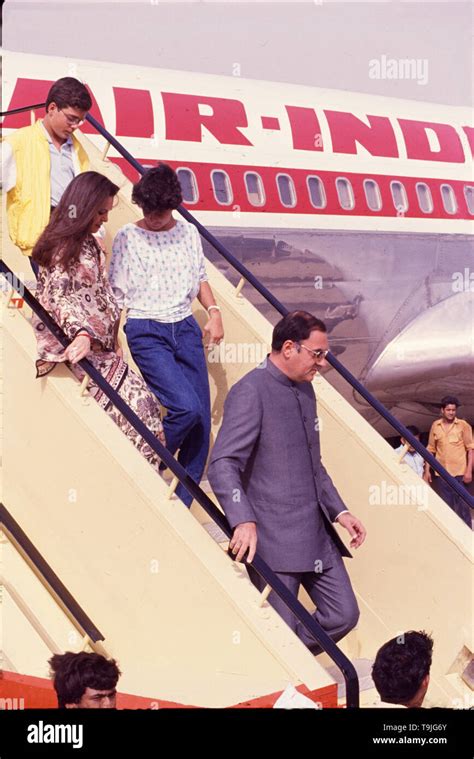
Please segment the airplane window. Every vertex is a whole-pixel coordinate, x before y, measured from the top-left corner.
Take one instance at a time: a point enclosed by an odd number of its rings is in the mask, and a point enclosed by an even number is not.
[[[349,210],[353,209],[355,204],[353,192],[351,184],[346,178],[340,177],[336,179],[336,186],[339,202],[342,209]]]
[[[464,193],[468,210],[471,215],[474,215],[474,186],[465,185],[464,188]]]
[[[402,214],[408,210],[408,202],[404,186],[401,182],[397,181],[391,181],[391,190],[394,206],[398,213]]]
[[[442,184],[440,190],[441,188],[441,195],[443,203],[444,208],[447,213],[452,214],[456,213],[457,209],[457,204],[455,196],[453,190],[451,186],[447,184]]]
[[[215,170],[211,172],[211,177],[214,191],[214,195],[218,203],[225,205],[229,205],[232,201],[232,192],[229,178],[225,171]]]
[[[292,178],[290,176],[283,174],[279,174],[277,177],[277,183],[280,199],[282,204],[287,207],[294,207],[296,203],[296,195]]]
[[[433,203],[432,198],[431,191],[429,187],[426,183],[418,182],[416,185],[416,189],[419,206],[421,211],[425,213],[432,213],[433,209]]]
[[[310,201],[315,208],[322,208],[326,207],[327,202],[325,193],[324,186],[320,178],[316,176],[307,176],[307,184],[309,192]]]
[[[368,180],[364,180],[364,188],[367,204],[370,210],[375,211],[380,211],[382,207],[382,201],[379,187],[377,181],[370,179],[366,179]]]
[[[198,198],[197,185],[194,173],[189,168],[178,168],[176,171],[181,187],[183,198],[184,201],[188,203],[196,203]]]
[[[265,202],[265,196],[261,177],[257,173],[249,172],[245,172],[245,182],[247,191],[247,195],[250,203],[255,206],[262,206]]]

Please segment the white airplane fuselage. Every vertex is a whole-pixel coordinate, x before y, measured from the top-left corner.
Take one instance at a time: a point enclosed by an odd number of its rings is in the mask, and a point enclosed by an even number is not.
[[[472,168],[474,137],[471,109],[311,87],[94,61],[78,61],[3,51],[3,110],[44,102],[51,83],[62,76],[75,76],[86,83],[94,99],[91,113],[145,166],[164,160],[179,172],[186,206],[287,308],[307,308],[327,323],[331,347],[345,365],[403,421],[428,429],[442,395],[457,394],[463,402],[462,416],[472,421],[474,414],[474,261],[473,248],[474,182]],[[328,379],[385,435],[392,432],[334,371]],[[274,323],[279,315],[247,284],[243,293]],[[236,284],[240,276],[205,242],[205,252]],[[30,123],[29,113],[4,117],[3,134]],[[134,181],[138,175],[112,148],[108,155]],[[103,138],[87,122],[81,128],[96,145],[103,145]]]

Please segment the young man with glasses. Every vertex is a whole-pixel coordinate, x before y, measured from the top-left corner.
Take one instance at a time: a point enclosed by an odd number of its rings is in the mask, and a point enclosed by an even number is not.
[[[9,233],[12,240],[26,256],[30,256],[35,243],[48,223],[51,213],[59,202],[66,187],[75,176],[89,168],[87,155],[73,134],[74,130],[82,124],[93,102],[85,86],[73,77],[64,77],[55,82],[49,91],[46,102],[46,113],[44,118],[7,136],[3,144],[2,159],[3,190],[7,192],[7,213]],[[36,264],[31,262],[34,273],[38,274]]]
[[[325,366],[329,349],[326,328],[323,322],[306,311],[295,311],[284,317],[274,328],[271,353],[264,364],[246,375],[232,387],[225,401],[223,421],[211,455],[208,478],[233,530],[230,548],[236,560],[252,562],[256,549],[293,595],[297,596],[300,585],[304,587],[317,607],[314,618],[336,642],[344,636],[357,624],[359,609],[341,556],[351,556],[333,525],[337,522],[350,532],[352,548],[358,548],[364,541],[366,532],[361,522],[348,511],[321,461],[318,419],[315,394],[311,383],[318,371]],[[279,597],[271,591],[269,602],[313,653],[320,653],[321,648]],[[252,567],[246,566],[251,580],[260,591],[266,584]]]

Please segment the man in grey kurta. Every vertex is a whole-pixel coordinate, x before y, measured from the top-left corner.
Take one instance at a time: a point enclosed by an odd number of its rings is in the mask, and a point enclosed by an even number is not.
[[[239,562],[248,550],[247,560],[251,562],[257,548],[261,556],[295,596],[302,583],[317,607],[314,617],[335,641],[347,634],[357,622],[360,612],[341,556],[351,556],[332,524],[336,521],[348,530],[352,538],[351,547],[357,548],[365,539],[365,529],[359,520],[349,513],[321,462],[318,418],[314,391],[311,382],[318,370],[325,365],[328,342],[324,323],[307,312],[297,311],[288,315],[277,324],[273,332],[272,351],[265,363],[246,375],[232,387],[225,402],[223,422],[214,446],[208,471],[208,478],[234,532],[229,546]],[[273,591],[268,600],[291,627],[315,654],[322,650]],[[251,567],[247,567],[251,580],[260,590],[265,583]]]

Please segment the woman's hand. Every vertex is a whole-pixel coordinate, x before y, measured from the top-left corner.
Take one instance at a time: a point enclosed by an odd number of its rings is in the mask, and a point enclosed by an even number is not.
[[[91,351],[91,339],[86,333],[81,333],[75,337],[71,344],[65,349],[64,354],[65,359],[69,361],[73,364],[77,363],[85,357]]]
[[[220,312],[216,310],[212,310],[210,317],[203,329],[204,332],[204,336],[209,335],[209,340],[207,347],[209,348],[213,345],[218,345],[222,340],[224,336],[224,331],[223,324]]]

